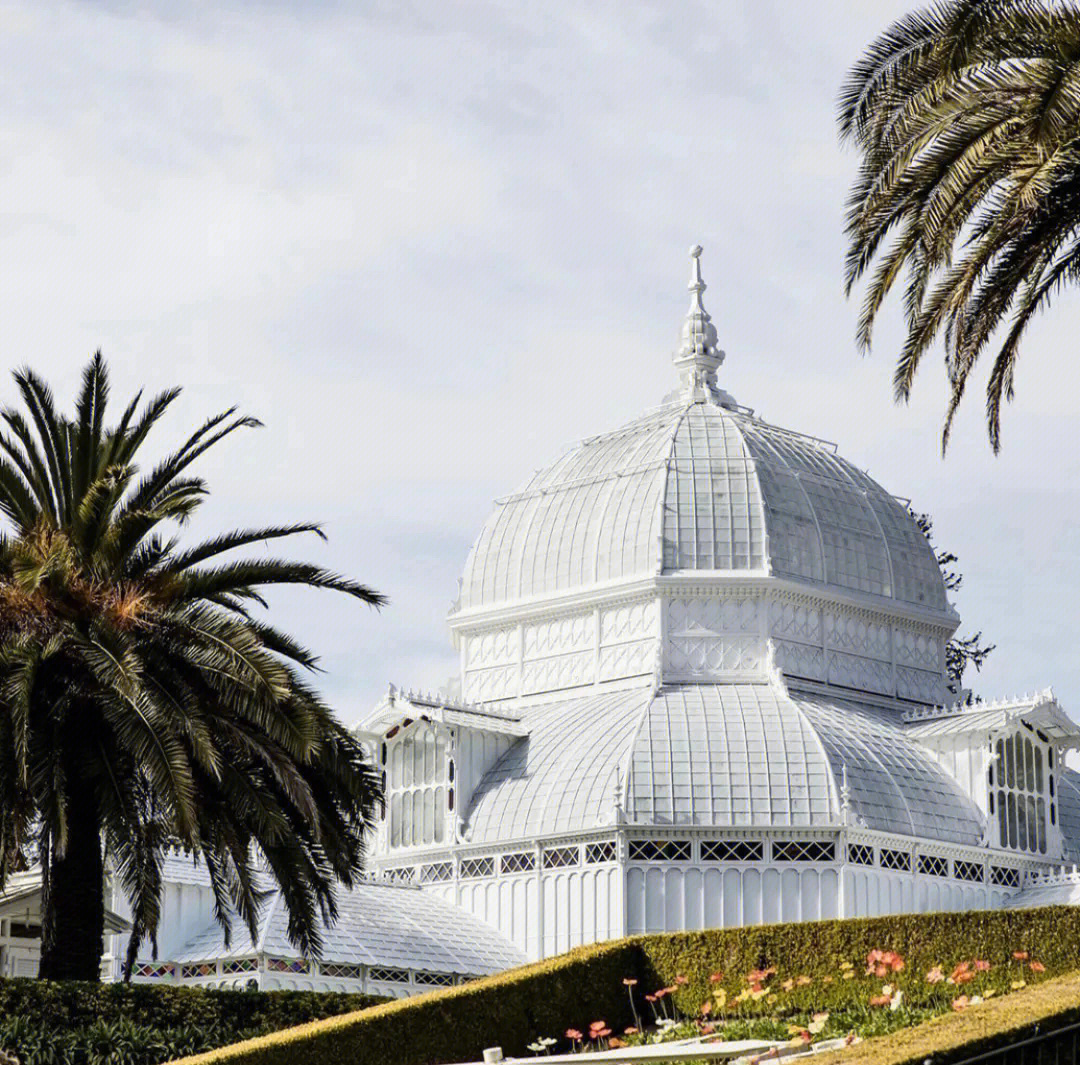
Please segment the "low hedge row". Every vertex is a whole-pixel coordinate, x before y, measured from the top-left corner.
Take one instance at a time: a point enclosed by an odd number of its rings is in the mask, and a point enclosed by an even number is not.
[[[814,1059],[815,1065],[927,1065],[950,1065],[1001,1047],[1010,1047],[1038,1033],[1045,1033],[1080,1022],[1080,973],[1072,973],[999,999],[992,999],[978,1007],[936,1018],[921,1025],[853,1046],[843,1051],[823,1054]],[[1071,1060],[1047,1047],[1038,1061],[1062,1061]]]
[[[870,950],[893,950],[904,956],[909,997],[941,995],[940,985],[927,985],[922,977],[929,968],[979,958],[1004,966],[1016,951],[1027,951],[1044,965],[1050,977],[1076,969],[1080,940],[1080,908],[1056,907],[1031,910],[908,915],[643,936],[578,949],[562,956],[459,987],[334,1018],[187,1059],[188,1065],[291,1065],[298,1061],[321,1065],[348,1060],[386,1065],[430,1065],[479,1059],[483,1048],[499,1044],[507,1054],[524,1055],[527,1043],[541,1035],[559,1036],[569,1027],[587,1028],[591,1020],[603,1018],[615,1032],[633,1021],[624,980],[636,980],[635,993],[672,986],[677,1006],[693,1015],[714,986],[709,977],[719,971],[727,988],[745,987],[748,971],[776,967],[775,981],[803,976],[810,980],[784,1000],[792,1008],[833,1009],[866,1001],[870,979],[862,975],[863,963],[855,979],[842,979],[840,962],[862,964]],[[778,1009],[774,1001],[742,1003],[742,1012],[767,1014]]]
[[[228,991],[161,985],[124,985],[13,979],[0,981],[0,1049],[13,1051],[25,1065],[154,1065],[183,1054],[236,1042],[242,1039],[365,1008],[384,1000],[372,995],[293,991]]]
[[[139,1024],[157,1028],[221,1026],[233,1030],[280,1029],[365,1008],[385,1000],[379,996],[301,991],[236,991],[162,985],[39,981],[32,979],[0,980],[0,1017],[18,1016],[59,1028],[81,1028],[99,1021],[109,1023],[122,1019],[136,1020]]]

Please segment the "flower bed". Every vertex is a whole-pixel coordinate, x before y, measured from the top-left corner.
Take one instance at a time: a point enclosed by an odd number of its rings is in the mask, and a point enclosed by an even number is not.
[[[535,1054],[583,1052],[694,1038],[786,1040],[794,1047],[810,1047],[817,1043],[842,1040],[848,1043],[909,1028],[938,1016],[974,1009],[994,998],[1016,992],[1046,978],[1046,966],[1027,950],[1016,950],[1004,957],[952,959],[944,956],[925,969],[916,969],[897,951],[874,948],[858,961],[838,959],[834,971],[815,976],[799,971],[783,971],[772,965],[742,974],[709,973],[710,991],[689,1016],[675,1001],[692,984],[689,975],[677,974],[673,983],[642,994],[638,977],[625,977],[622,981],[634,1023],[616,1033],[604,1019],[566,1028],[559,1038],[549,1035],[537,1036],[527,1047]],[[826,1010],[821,1004],[836,999],[834,984],[844,988],[847,1004]]]

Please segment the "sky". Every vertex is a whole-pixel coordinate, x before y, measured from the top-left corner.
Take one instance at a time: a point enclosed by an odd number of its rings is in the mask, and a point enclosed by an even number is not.
[[[536,3],[429,0],[422,2],[0,3],[0,331],[5,369],[32,365],[69,401],[86,360],[99,347],[110,361],[116,405],[139,388],[186,390],[155,439],[162,452],[210,413],[235,404],[265,424],[218,447],[200,467],[213,492],[189,533],[294,521],[322,521],[329,541],[297,540],[291,552],[364,581],[390,597],[382,612],[325,592],[276,594],[274,614],[322,657],[321,687],[345,721],[357,721],[391,684],[434,690],[457,671],[444,621],[469,549],[495,497],[509,493],[578,440],[618,426],[658,403],[676,379],[670,362],[686,305],[687,248],[704,244],[705,299],[727,354],[719,384],[770,421],[837,442],[842,454],[934,518],[938,543],[960,556],[962,633],[979,630],[997,646],[974,685],[981,695],[1006,696],[1052,685],[1067,711],[1080,718],[1080,661],[1071,644],[1080,584],[1080,362],[1072,357],[1080,325],[1080,300],[1067,293],[1028,334],[999,457],[987,445],[978,390],[970,391],[944,459],[939,444],[946,383],[939,358],[926,360],[909,406],[894,405],[889,379],[902,335],[898,307],[888,309],[866,358],[854,346],[857,303],[842,292],[844,202],[857,160],[836,138],[835,100],[846,71],[869,41],[910,5],[882,0]],[[7,374],[0,378],[0,404],[15,398]]]

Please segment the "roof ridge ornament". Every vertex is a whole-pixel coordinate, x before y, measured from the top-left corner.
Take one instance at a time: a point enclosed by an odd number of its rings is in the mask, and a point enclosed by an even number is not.
[[[726,407],[735,407],[734,399],[716,386],[716,372],[725,359],[725,354],[718,346],[718,334],[710,316],[703,306],[702,294],[707,287],[701,276],[700,259],[703,249],[698,243],[690,249],[691,269],[689,288],[691,294],[690,305],[682,327],[680,347],[672,360],[679,371],[682,388],[682,398],[689,402],[714,402]]]

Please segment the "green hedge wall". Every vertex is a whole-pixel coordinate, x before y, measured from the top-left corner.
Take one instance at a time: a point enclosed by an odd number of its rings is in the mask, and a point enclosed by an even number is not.
[[[615,1032],[632,1022],[624,978],[635,979],[640,1009],[645,1012],[642,993],[687,979],[673,997],[683,1012],[694,1014],[711,989],[710,974],[720,971],[728,993],[745,986],[748,971],[776,966],[775,982],[804,975],[812,982],[784,1000],[793,1008],[831,1009],[865,1002],[873,978],[864,976],[866,954],[875,949],[898,951],[906,960],[906,969],[892,980],[904,986],[909,1000],[943,994],[942,985],[926,985],[924,972],[937,965],[952,966],[960,960],[989,959],[1005,977],[1013,951],[1028,951],[1045,966],[1048,977],[1080,968],[1080,908],[1056,907],[1031,910],[909,915],[644,936],[579,949],[562,956],[470,984],[320,1022],[188,1059],[189,1065],[332,1065],[346,1061],[395,1065],[429,1065],[480,1059],[483,1048],[499,1044],[507,1055],[524,1055],[527,1043],[541,1035],[560,1037],[567,1027],[587,1028],[591,1020],[604,1019]],[[772,1013],[775,1003],[745,1003],[744,1012]],[[846,981],[839,970],[841,961],[855,963],[857,976]]]
[[[192,1053],[322,1018],[360,1010],[383,1001],[377,996],[294,991],[226,991],[162,985],[123,985],[14,979],[0,981],[0,1048],[14,1052],[25,1065],[155,1065],[184,1053]]]

